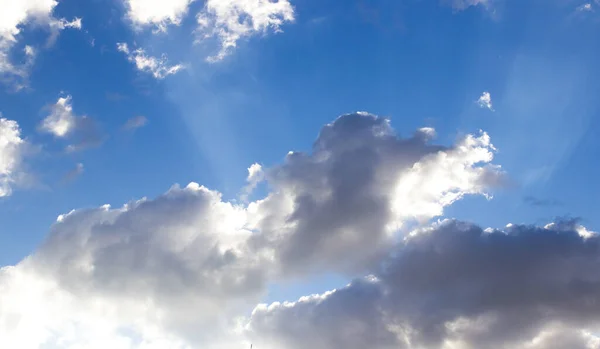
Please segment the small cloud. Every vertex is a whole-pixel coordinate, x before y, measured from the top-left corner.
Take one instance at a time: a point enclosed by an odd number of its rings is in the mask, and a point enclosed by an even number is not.
[[[141,116],[136,116],[129,119],[127,121],[123,126],[122,129],[125,130],[134,130],[142,127],[146,125],[148,121],[146,117],[139,115]]]
[[[589,12],[593,11],[593,8],[591,3],[585,3],[587,4],[583,4],[577,7],[576,10],[580,12]]]
[[[261,165],[257,163],[254,163],[247,169],[248,175],[246,180],[248,184],[244,188],[243,192],[240,197],[242,201],[247,201],[248,197],[260,182],[262,182],[265,178],[265,174],[263,169]]]
[[[490,92],[484,91],[477,101],[477,104],[482,108],[486,108],[492,111],[494,111]]]
[[[40,132],[52,134],[56,138],[74,140],[76,141],[66,147],[67,152],[72,152],[100,145],[103,140],[100,134],[99,128],[95,120],[87,116],[78,116],[74,113],[72,105],[72,96],[68,95],[65,97],[60,97],[56,103],[50,106],[50,114],[43,119],[38,128]]]
[[[423,127],[419,129],[418,129],[416,133],[416,136],[422,139],[426,140],[430,140],[436,137],[436,132],[434,128],[430,127]]]
[[[51,113],[44,119],[40,125],[40,130],[47,133],[50,133],[54,136],[60,138],[64,137],[75,128],[75,121],[76,117],[73,112],[72,107],[72,98],[69,94],[68,96],[59,98],[57,102],[51,107]]]
[[[144,72],[150,73],[157,79],[163,79],[178,72],[184,68],[184,66],[180,64],[173,65],[169,65],[166,55],[164,54],[159,58],[148,56],[144,50],[140,48],[133,50],[132,51],[126,43],[117,43],[117,49],[126,55],[129,62],[134,63],[137,69]]]

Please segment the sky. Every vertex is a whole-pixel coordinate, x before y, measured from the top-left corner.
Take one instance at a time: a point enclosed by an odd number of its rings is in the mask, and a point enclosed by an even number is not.
[[[600,0],[0,0],[0,347],[23,349],[197,349],[261,348],[270,349],[404,348],[409,349],[553,348],[600,349],[600,207],[599,124],[600,104]]]

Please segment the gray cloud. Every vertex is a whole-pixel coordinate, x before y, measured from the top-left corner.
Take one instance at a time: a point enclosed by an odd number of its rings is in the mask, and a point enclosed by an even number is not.
[[[256,237],[256,244],[275,249],[281,268],[285,271],[304,271],[325,266],[339,270],[353,270],[358,266],[362,267],[378,260],[387,250],[394,238],[394,232],[410,221],[424,221],[443,213],[443,207],[468,194],[482,194],[491,187],[501,184],[503,175],[499,168],[489,164],[493,157],[493,147],[484,133],[480,137],[468,136],[451,147],[428,144],[434,133],[432,129],[419,129],[412,137],[402,138],[395,134],[388,119],[364,113],[356,113],[342,116],[323,128],[310,154],[294,152],[289,153],[283,164],[267,171],[265,177],[274,190],[268,198],[249,207],[260,217],[255,227],[264,233]]]
[[[310,153],[290,153],[281,165],[266,169],[255,167],[249,171],[249,182],[265,179],[270,189],[268,197],[245,205],[223,201],[219,193],[193,183],[183,188],[176,186],[155,199],[142,199],[117,208],[107,206],[78,210],[60,216],[50,230],[49,236],[37,251],[17,265],[0,269],[0,347],[39,348],[43,343],[62,348],[79,348],[91,342],[111,348],[230,348],[240,346],[244,338],[243,319],[266,292],[268,285],[286,278],[326,271],[369,270],[393,249],[398,234],[414,223],[424,222],[443,213],[443,208],[468,194],[485,194],[487,190],[501,183],[502,171],[491,163],[494,150],[487,135],[468,136],[449,147],[428,144],[436,133],[431,129],[421,129],[408,138],[397,137],[387,119],[364,113],[343,115],[323,128]],[[345,333],[344,346],[352,348],[362,338],[392,347],[397,343],[395,332],[382,328],[381,309],[372,308],[389,299],[388,291],[379,288],[378,282],[364,281],[359,288],[358,281],[341,294],[350,301],[324,298],[332,308],[315,311],[314,317],[324,330],[334,325],[333,333]],[[72,118],[66,117],[66,123],[53,123],[55,134],[69,135]],[[314,336],[314,347],[328,348],[336,342],[334,336],[324,342]],[[310,322],[298,328],[290,327],[286,333],[309,333]],[[336,322],[347,312],[352,312],[352,319]],[[68,117],[71,112],[65,99],[63,108]]]
[[[341,290],[283,305],[260,306],[255,309],[247,329],[251,338],[263,348],[302,348],[308,345],[317,349],[340,348],[497,348],[600,348],[600,341],[589,333],[600,324],[600,275],[597,271],[599,267],[600,237],[582,233],[583,228],[570,222],[539,227],[512,225],[503,230],[484,230],[476,225],[454,221],[446,221],[408,237],[385,263],[386,267],[375,276],[354,282]],[[365,330],[370,336],[354,336],[345,331],[351,328]],[[317,318],[329,320],[320,323]]]

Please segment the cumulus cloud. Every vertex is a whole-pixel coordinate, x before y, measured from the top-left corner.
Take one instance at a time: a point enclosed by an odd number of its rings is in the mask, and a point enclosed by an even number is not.
[[[15,121],[4,118],[0,115],[0,198],[11,195],[13,186],[18,178],[23,151],[23,147],[25,142],[21,137],[21,132],[18,123]]]
[[[584,238],[580,233],[581,227],[574,222],[562,222],[544,227],[509,225],[503,230],[484,229],[469,223],[448,220],[413,233],[399,245],[376,274],[353,282],[342,289],[302,298],[297,301],[256,306],[245,330],[257,347],[290,349],[311,347],[317,349],[350,348],[455,348],[459,349],[492,348],[562,348],[586,349],[600,348],[600,339],[593,335],[600,323],[600,275],[597,271],[599,266],[600,238],[596,233]]]
[[[494,149],[487,134],[469,135],[450,147],[428,144],[432,129],[420,129],[412,137],[402,138],[395,134],[388,119],[364,113],[357,113],[342,116],[323,128],[310,153],[290,152],[282,165],[269,169],[265,175],[273,190],[267,198],[251,204],[249,208],[256,220],[254,227],[264,233],[256,237],[257,246],[274,247],[282,269],[286,272],[313,268],[322,270],[323,265],[340,270],[362,266],[386,253],[395,232],[411,222],[423,222],[443,213],[443,208],[469,194],[485,194],[489,188],[501,185],[503,174],[499,167],[491,165]]]
[[[131,118],[126,121],[122,128],[124,130],[134,130],[143,127],[147,124],[148,120],[145,116],[140,115]]]
[[[79,116],[74,113],[72,105],[72,96],[68,95],[58,99],[56,103],[50,106],[50,113],[43,119],[39,125],[39,130],[52,135],[57,138],[74,140],[75,142],[67,146],[67,150],[74,151],[93,146],[96,146],[102,142],[101,136],[96,122],[88,116]]]
[[[221,60],[235,49],[239,40],[258,34],[263,34],[269,31],[280,32],[282,24],[294,21],[294,10],[289,0],[207,0],[202,11],[197,15],[198,29],[203,38],[217,37],[221,45],[220,51],[215,55],[208,57],[208,61],[213,62]]]
[[[482,93],[482,94],[477,101],[477,103],[481,108],[485,108],[489,110],[494,111],[493,107],[492,102],[491,94],[486,91]]]
[[[248,314],[265,293],[269,284],[282,279],[282,270],[307,272],[321,266],[317,272],[359,265],[372,257],[394,251],[392,233],[405,222],[440,214],[443,207],[467,194],[485,193],[501,174],[498,168],[489,164],[493,150],[486,134],[470,136],[449,147],[427,144],[431,131],[418,130],[412,137],[402,138],[393,133],[389,120],[364,113],[342,116],[323,128],[310,153],[290,153],[281,165],[266,169],[254,165],[249,171],[249,182],[263,175],[272,190],[265,199],[244,205],[224,201],[219,193],[193,183],[183,188],[176,186],[157,198],[135,201],[118,208],[107,206],[71,212],[58,217],[46,240],[37,251],[15,266],[0,268],[0,347],[38,348],[45,346],[61,348],[229,348],[240,346],[246,335],[244,315]],[[368,304],[338,302],[339,306],[323,316],[321,324],[334,323],[342,307],[376,320],[378,312]],[[374,341],[380,339],[391,344],[394,340],[374,322],[361,330],[358,320],[345,323]],[[256,310],[249,327],[267,335],[257,324],[260,318]],[[351,288],[348,298],[360,293]],[[294,244],[298,245],[299,252],[291,251]],[[299,311],[298,326],[304,320]],[[302,263],[309,265],[305,270],[298,266]],[[363,283],[366,290],[372,281]],[[369,327],[380,332],[369,333]],[[284,254],[294,252],[291,259]]]
[[[168,25],[179,25],[186,14],[189,6],[194,0],[172,0],[168,1],[160,0],[123,0],[127,9],[127,16],[135,25],[144,26],[151,25],[155,26],[158,30],[163,32],[167,30]]]
[[[168,76],[176,73],[184,68],[182,64],[173,65],[169,65],[166,55],[163,55],[159,58],[148,56],[144,50],[140,48],[131,51],[129,47],[126,43],[117,43],[117,49],[125,54],[130,62],[134,63],[137,69],[144,72],[152,74],[156,79],[163,79]]]
[[[2,0],[0,4],[0,76],[3,80],[7,80],[16,83],[16,88],[21,88],[25,86],[30,67],[33,63],[35,56],[32,46],[25,46],[24,52],[25,57],[23,62],[17,63],[11,60],[9,56],[13,48],[17,45],[20,38],[19,36],[26,26],[31,23],[49,29],[51,34],[49,41],[54,41],[60,31],[66,28],[81,29],[81,19],[77,18],[72,21],[68,21],[62,18],[55,18],[52,13],[58,2],[54,0],[22,0],[18,1]]]

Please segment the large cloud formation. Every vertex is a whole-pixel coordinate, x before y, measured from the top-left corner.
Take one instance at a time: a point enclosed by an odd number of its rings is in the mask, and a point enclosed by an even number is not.
[[[365,113],[358,113],[343,116],[324,127],[314,145],[312,154],[289,152],[283,164],[267,171],[267,178],[274,190],[266,199],[250,204],[249,210],[257,221],[253,227],[263,233],[253,237],[257,244],[273,248],[284,271],[331,268],[339,270],[353,270],[384,254],[394,239],[394,233],[405,224],[414,221],[423,221],[442,214],[444,206],[449,205],[466,194],[485,194],[485,190],[502,182],[502,173],[498,167],[489,164],[493,157],[493,147],[487,134],[483,133],[478,137],[469,135],[450,148],[429,144],[434,130],[427,128],[418,130],[411,138],[398,138],[388,120]]]
[[[282,164],[261,170],[261,176],[250,180],[266,179],[271,191],[265,198],[244,205],[223,201],[219,193],[194,183],[174,187],[156,199],[142,199],[114,209],[108,206],[78,210],[59,216],[40,248],[15,266],[0,268],[0,347],[59,349],[92,348],[229,348],[241,346],[246,339],[252,339],[263,348],[295,348],[302,344],[319,348],[391,347],[470,348],[497,342],[501,333],[508,343],[519,343],[538,334],[531,348],[544,348],[546,343],[559,343],[556,336],[571,344],[594,339],[578,329],[594,320],[596,237],[580,227],[578,236],[564,223],[541,228],[515,227],[503,232],[484,232],[475,226],[447,223],[406,236],[417,225],[443,213],[444,207],[468,194],[484,194],[502,183],[502,171],[491,163],[494,150],[486,133],[467,136],[451,146],[431,145],[434,130],[426,128],[405,139],[392,130],[389,120],[364,113],[344,115],[323,128],[310,153],[289,153]],[[307,297],[294,304],[257,306],[271,284],[287,278],[306,277],[323,271],[374,274],[335,292]],[[383,263],[385,270],[376,272]]]
[[[544,228],[511,224],[503,230],[484,229],[472,224],[448,220],[411,234],[384,263],[385,267],[375,275],[355,281],[340,290],[303,298],[296,302],[257,306],[246,329],[259,348],[309,348],[322,349],[345,348],[474,348],[564,348],[583,349],[600,348],[600,339],[590,333],[600,325],[600,237],[571,222],[549,225]]]

